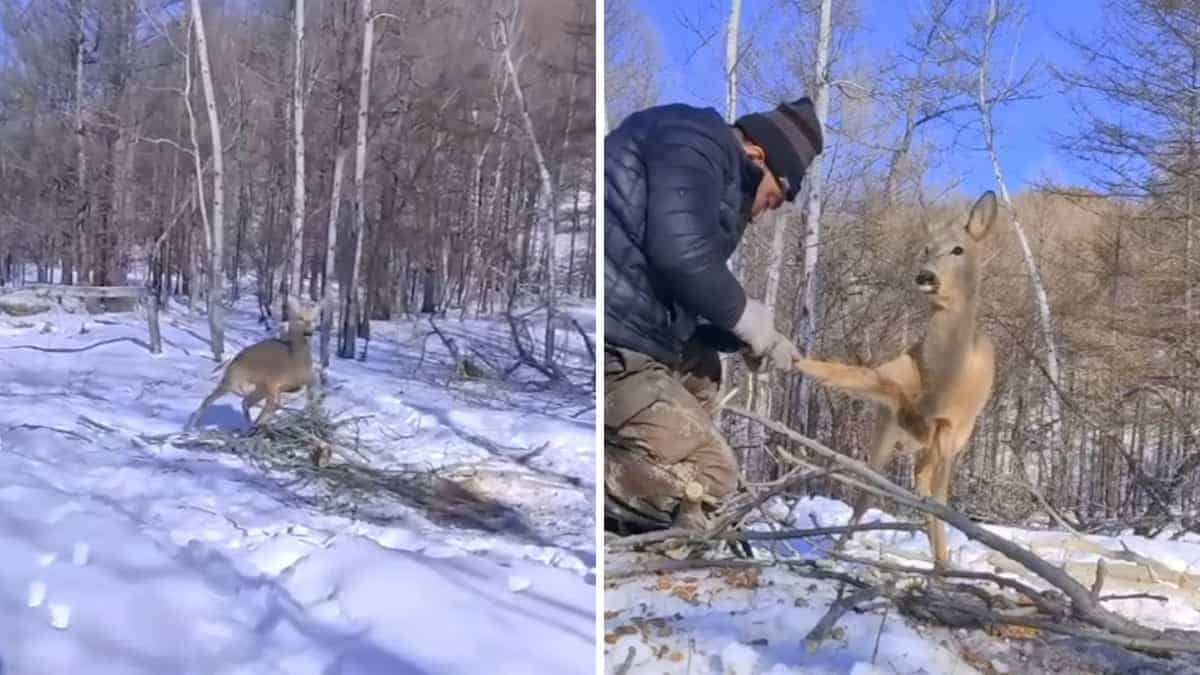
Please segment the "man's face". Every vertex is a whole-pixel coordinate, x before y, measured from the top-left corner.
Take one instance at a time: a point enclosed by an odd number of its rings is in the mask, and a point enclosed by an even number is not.
[[[778,180],[767,166],[765,162],[765,153],[761,147],[748,142],[744,144],[747,157],[763,171],[763,177],[757,189],[751,208],[751,219],[756,218],[765,211],[778,209],[784,202],[785,194]]]

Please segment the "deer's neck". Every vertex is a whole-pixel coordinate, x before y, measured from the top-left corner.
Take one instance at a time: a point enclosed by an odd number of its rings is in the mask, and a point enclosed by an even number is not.
[[[920,361],[926,380],[933,382],[942,381],[953,378],[962,368],[975,343],[977,302],[973,298],[954,306],[934,306],[927,331],[920,346]]]

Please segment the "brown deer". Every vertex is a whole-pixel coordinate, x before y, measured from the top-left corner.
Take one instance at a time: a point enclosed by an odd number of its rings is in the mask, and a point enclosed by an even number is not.
[[[317,313],[317,308],[303,308],[295,298],[288,298],[289,317],[286,338],[267,339],[245,348],[230,361],[218,385],[189,419],[184,429],[190,428],[206,408],[223,395],[232,393],[242,397],[242,408],[248,422],[256,425],[278,408],[281,393],[293,393],[305,387],[309,403],[314,400],[314,378],[310,342]],[[261,401],[265,401],[257,419],[251,419],[250,408]]]
[[[915,278],[916,288],[928,298],[933,309],[925,335],[895,358],[873,369],[799,358],[795,368],[825,385],[880,404],[868,465],[880,472],[892,458],[899,443],[902,452],[919,451],[914,472],[917,492],[944,504],[948,501],[956,459],[971,435],[978,416],[990,397],[994,376],[994,350],[991,341],[976,328],[980,285],[980,243],[989,235],[998,213],[995,193],[987,191],[974,203],[964,228],[951,223],[936,229],[928,227],[922,265]],[[936,568],[944,568],[948,559],[944,522],[927,515],[927,529]],[[859,522],[870,495],[861,492],[855,499],[851,524]],[[850,534],[845,532],[838,543],[840,549]]]

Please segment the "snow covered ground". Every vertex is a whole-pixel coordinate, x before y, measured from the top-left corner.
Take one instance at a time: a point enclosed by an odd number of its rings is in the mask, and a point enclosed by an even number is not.
[[[74,673],[585,673],[594,671],[594,413],[592,392],[577,388],[525,385],[455,379],[446,350],[424,322],[375,323],[367,362],[335,360],[327,408],[344,416],[372,415],[359,426],[370,469],[382,475],[404,468],[473,467],[472,491],[494,501],[505,526],[493,531],[439,522],[397,494],[381,494],[370,504],[350,504],[334,490],[288,483],[233,455],[179,447],[145,438],[177,432],[215,383],[205,321],[177,309],[163,315],[164,355],[149,356],[144,318],[135,314],[0,316],[0,652],[0,673],[7,675]],[[513,361],[504,323],[445,319],[438,326],[461,345],[504,367]],[[245,301],[229,315],[227,356],[269,334]],[[201,427],[241,428],[240,400],[220,399],[200,420]],[[566,332],[577,384],[590,378],[587,355],[578,337]],[[594,331],[594,311],[582,306],[570,310],[586,329]],[[303,396],[285,402],[298,408]]]
[[[636,576],[605,583],[605,636],[606,670],[614,672],[628,661],[631,673],[821,675],[1022,673],[1200,673],[1200,660],[1155,660],[1093,643],[1047,636],[1036,641],[1012,640],[975,631],[953,630],[915,624],[876,603],[872,611],[844,614],[833,637],[811,654],[805,650],[804,639],[837,597],[836,583],[803,578],[780,567],[746,570],[703,570]],[[1122,564],[1110,558],[1105,594],[1152,592],[1168,596],[1166,602],[1151,599],[1111,600],[1105,605],[1130,618],[1156,628],[1200,629],[1200,590],[1195,586],[1200,574],[1200,542],[1152,540],[1134,536],[1077,538],[1060,532],[994,527],[994,531],[1033,547],[1039,554],[1076,572],[1093,569],[1100,554],[1122,556],[1127,549],[1156,563],[1156,583],[1139,583],[1131,573],[1125,581],[1113,572]],[[928,543],[924,533],[878,531],[857,534],[846,553],[928,568]],[[787,506],[778,500],[767,507],[774,521],[796,528],[845,524],[851,512],[847,504],[822,498],[805,498]],[[1047,585],[949,527],[954,567],[1014,575],[1038,589]],[[832,539],[782,541],[770,547],[778,557],[820,558]],[[631,564],[642,554],[607,554],[606,568]],[[869,511],[865,520],[893,520],[878,511]],[[756,558],[769,560],[768,548],[756,546]]]

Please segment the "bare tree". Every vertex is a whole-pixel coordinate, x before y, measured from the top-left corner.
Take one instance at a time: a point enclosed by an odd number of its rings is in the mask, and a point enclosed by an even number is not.
[[[213,356],[216,361],[223,360],[224,334],[224,274],[223,269],[224,247],[224,163],[220,121],[216,105],[216,93],[214,88],[202,11],[199,0],[191,0],[192,24],[195,36],[201,72],[201,79],[204,90],[212,148],[213,184],[213,197],[211,214],[208,264],[209,270],[209,287],[208,308]]]
[[[984,143],[990,158],[994,175],[1003,201],[1013,215],[1012,224],[1020,247],[1036,302],[1040,331],[1046,350],[1046,368],[1049,384],[1047,393],[1048,411],[1053,439],[1062,442],[1061,403],[1059,389],[1061,379],[1058,354],[1047,293],[1037,264],[1024,229],[1017,215],[1004,177],[995,143],[995,135],[991,112],[992,108],[988,80],[993,42],[1001,17],[998,8],[998,0],[989,0],[982,49],[978,62],[978,76],[977,103],[980,116]]]
[[[604,3],[605,31],[605,78],[604,117],[606,130],[612,127],[631,113],[655,104],[658,100],[660,59],[656,35],[649,25],[646,18],[630,0],[609,0]]]
[[[75,262],[73,266],[79,273],[79,283],[85,284],[89,281],[85,276],[87,268],[86,223],[89,206],[87,176],[86,130],[84,112],[84,70],[86,35],[85,22],[86,0],[75,0],[74,8],[76,21],[74,103],[76,147],[76,214],[73,234]],[[72,283],[70,270],[63,268],[63,283]]]
[[[370,87],[372,68],[372,57],[375,41],[374,36],[375,18],[372,14],[371,0],[361,0],[362,41],[356,137],[355,192],[354,220],[352,234],[354,241],[351,269],[347,284],[343,291],[342,313],[341,317],[342,325],[339,344],[339,356],[343,358],[354,358],[359,316],[358,287],[362,256],[363,236],[366,220],[365,185],[367,154],[367,137],[370,109]]]
[[[554,338],[557,288],[554,250],[556,246],[557,216],[556,190],[519,78],[519,60],[515,60],[512,53],[520,7],[520,0],[513,0],[512,14],[497,21],[497,36],[528,139],[533,151],[540,183],[535,212],[544,229],[544,243],[542,252],[544,269],[543,300],[547,314],[544,342],[545,361],[547,365],[553,364],[555,349]]]
[[[731,0],[729,17],[726,29],[725,58],[725,66],[726,102],[725,111],[726,121],[732,124],[737,117],[737,90],[738,84],[737,75],[739,56],[739,47],[738,38],[741,10],[741,0]]]
[[[804,255],[804,278],[803,297],[799,311],[798,323],[801,327],[800,341],[801,349],[806,354],[811,353],[815,343],[818,326],[816,300],[820,283],[818,267],[821,239],[821,221],[824,180],[822,157],[818,155],[808,167],[807,176],[806,234],[803,241]],[[829,111],[829,99],[831,82],[829,68],[832,11],[831,0],[821,0],[815,67],[816,72],[814,97],[815,111],[823,134]],[[804,378],[801,383],[797,400],[795,404],[803,422],[802,428],[808,429],[808,413],[812,387],[809,378]]]
[[[290,238],[291,264],[288,276],[290,280],[289,285],[292,294],[299,295],[302,277],[303,241],[306,201],[304,120],[305,116],[304,87],[305,0],[293,0],[293,77],[292,98],[293,120],[293,152],[294,166],[291,234]],[[286,314],[287,303],[285,298],[282,307]]]

